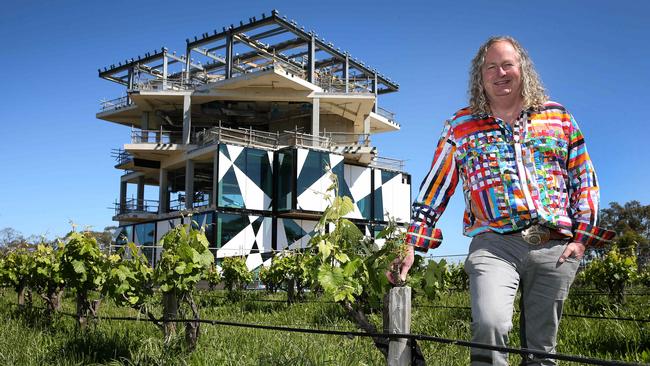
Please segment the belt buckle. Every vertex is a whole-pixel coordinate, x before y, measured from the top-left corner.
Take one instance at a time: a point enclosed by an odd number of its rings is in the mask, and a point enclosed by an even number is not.
[[[523,230],[522,230],[521,234],[524,241],[531,245],[542,245],[550,240],[550,229],[544,226],[537,224],[535,224]]]

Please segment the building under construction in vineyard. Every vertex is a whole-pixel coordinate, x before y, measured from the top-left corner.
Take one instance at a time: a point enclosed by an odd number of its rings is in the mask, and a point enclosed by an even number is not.
[[[123,147],[114,151],[118,169],[123,170],[113,220],[118,221],[120,229],[115,242],[116,247],[133,240],[155,265],[161,250],[155,245],[170,228],[189,219],[206,226],[206,233],[217,259],[235,255],[246,255],[249,269],[255,269],[270,259],[274,251],[305,247],[319,217],[327,203],[324,194],[330,183],[327,172],[329,166],[338,177],[341,195],[351,196],[355,207],[349,217],[370,236],[386,224],[389,215],[401,222],[408,221],[410,209],[410,176],[404,172],[402,161],[380,157],[371,142],[373,134],[400,130],[393,113],[379,107],[379,95],[398,91],[398,84],[275,11],[186,40],[186,49],[179,54],[163,48],[99,70],[99,77],[125,86],[126,94],[120,98],[103,102],[97,118],[129,127],[131,138]]]

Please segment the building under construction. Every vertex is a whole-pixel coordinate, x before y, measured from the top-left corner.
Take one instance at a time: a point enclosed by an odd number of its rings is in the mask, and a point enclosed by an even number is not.
[[[136,242],[154,265],[161,253],[156,243],[174,225],[189,219],[204,227],[217,259],[235,255],[246,255],[249,269],[255,269],[271,258],[274,251],[305,247],[327,202],[324,195],[330,183],[328,168],[338,176],[340,194],[351,197],[355,206],[349,217],[370,236],[382,227],[390,217],[406,223],[410,210],[410,176],[404,172],[402,161],[379,157],[371,142],[373,134],[400,130],[393,113],[379,107],[379,95],[398,91],[398,84],[311,32],[275,11],[186,40],[185,52],[178,53],[162,48],[99,70],[99,77],[125,86],[127,92],[120,98],[103,102],[97,118],[130,127],[131,141],[114,152],[118,169],[123,170],[114,218],[121,228],[114,245],[121,246],[126,241]]]

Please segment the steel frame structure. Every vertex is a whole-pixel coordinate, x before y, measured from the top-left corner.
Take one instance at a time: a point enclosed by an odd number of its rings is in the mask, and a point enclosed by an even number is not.
[[[376,95],[398,91],[400,85],[364,63],[319,37],[315,32],[306,30],[293,21],[273,10],[269,16],[263,13],[260,20],[255,17],[249,18],[248,23],[240,22],[238,26],[233,25],[186,40],[186,47],[184,55],[177,55],[164,47],[158,50],[120,62],[98,70],[99,76],[104,79],[124,85],[130,90],[146,88],[147,83],[158,83],[161,89],[188,89],[204,84],[225,79],[279,65],[287,71],[321,87],[328,92],[352,93],[356,92],[371,93]]]

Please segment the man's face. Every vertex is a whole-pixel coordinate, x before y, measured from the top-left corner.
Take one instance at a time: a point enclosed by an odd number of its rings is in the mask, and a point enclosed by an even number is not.
[[[490,103],[504,101],[511,98],[521,98],[522,85],[520,64],[518,55],[515,49],[509,41],[498,41],[490,46],[486,53],[485,60],[481,72],[482,72],[483,86]]]

